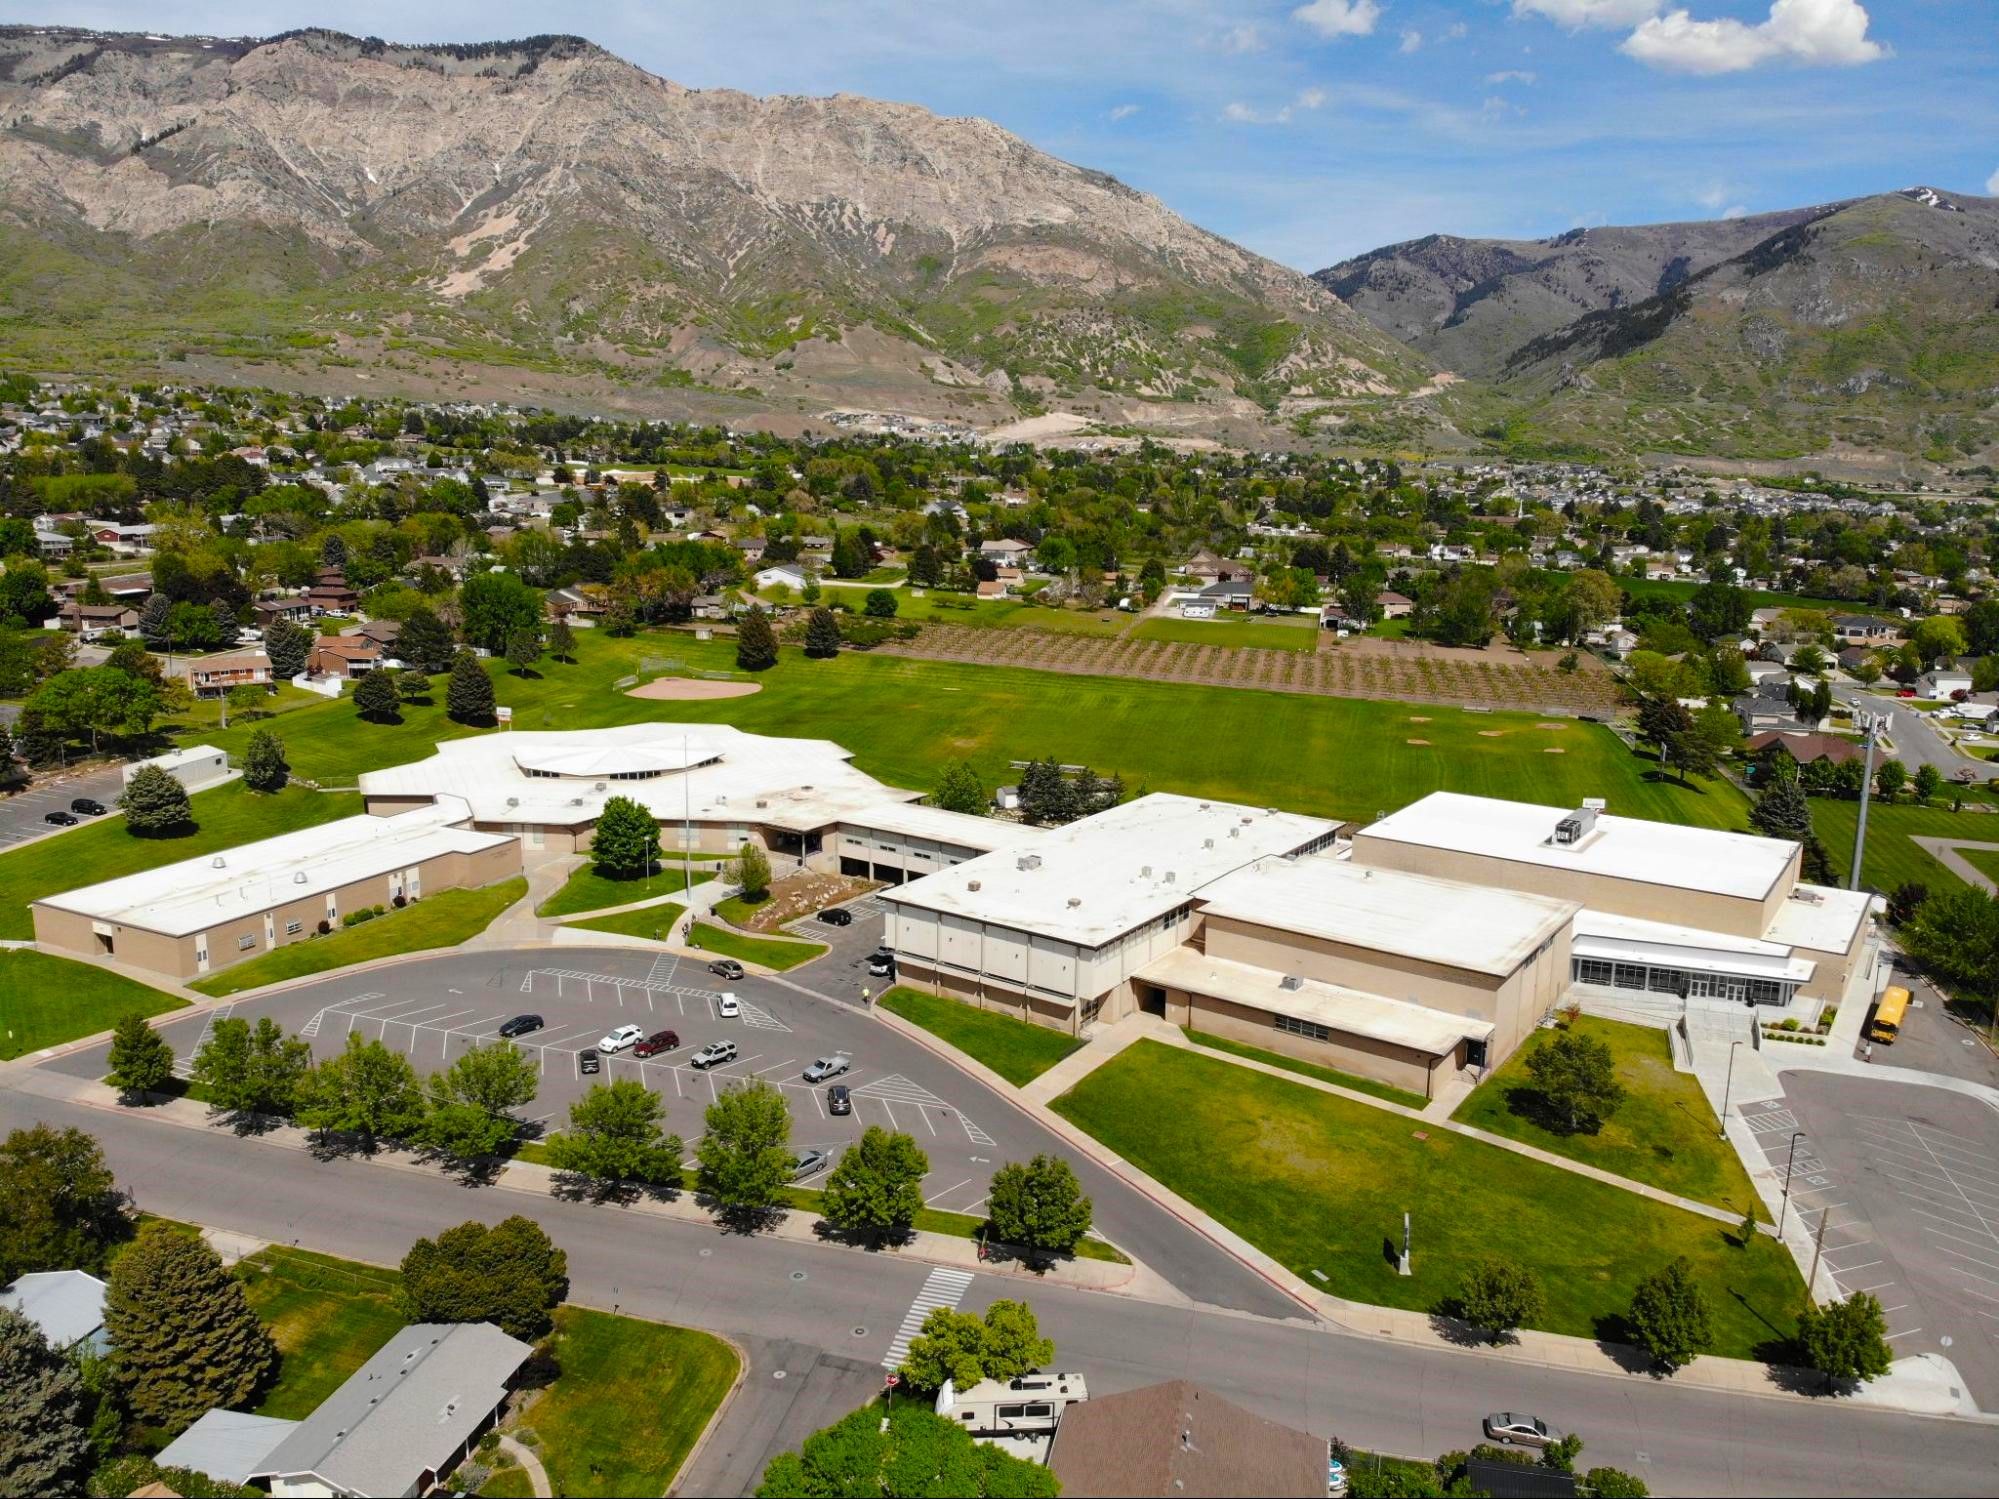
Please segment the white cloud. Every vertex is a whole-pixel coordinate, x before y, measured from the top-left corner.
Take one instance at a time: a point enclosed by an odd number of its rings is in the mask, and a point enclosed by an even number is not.
[[[1399,49],[1402,54],[1411,54],[1420,50],[1424,42],[1422,31],[1412,28],[1401,31]]]
[[[1463,22],[1457,22],[1446,28],[1441,34],[1441,39],[1448,41],[1463,40],[1468,34],[1468,25]]]
[[[1729,18],[1699,21],[1683,8],[1644,20],[1620,47],[1626,54],[1653,67],[1707,75],[1737,72],[1778,60],[1818,66],[1850,66],[1876,61],[1888,50],[1867,36],[1870,18],[1860,0],[1774,0],[1767,20],[1753,25]]]
[[[1510,69],[1490,73],[1485,76],[1485,82],[1489,85],[1503,85],[1509,83],[1517,83],[1525,85],[1533,85],[1537,80],[1537,74],[1527,70]]]
[[[1986,191],[1988,195],[1999,196],[1999,170],[1995,170],[1986,183]]]
[[[1218,38],[1215,44],[1222,52],[1235,54],[1248,54],[1262,51],[1267,44],[1262,28],[1254,23],[1244,23],[1230,28]]]
[[[1108,113],[1108,117],[1112,122],[1122,121],[1140,112],[1141,106],[1134,103],[1125,103],[1113,107]]]
[[[1308,87],[1300,92],[1296,99],[1297,107],[1308,110],[1317,110],[1324,105],[1329,97],[1325,89],[1318,87]]]
[[[1330,97],[1325,88],[1309,87],[1300,91],[1292,101],[1275,110],[1263,111],[1243,102],[1231,102],[1223,109],[1222,118],[1229,123],[1265,126],[1289,124],[1299,112],[1319,110],[1328,102]]]
[[[1655,17],[1663,7],[1664,0],[1513,0],[1513,14],[1521,17],[1537,15],[1569,28],[1594,27],[1624,29]]]
[[[1380,16],[1382,7],[1377,0],[1311,0],[1293,11],[1293,17],[1327,37],[1368,35],[1372,33]]]

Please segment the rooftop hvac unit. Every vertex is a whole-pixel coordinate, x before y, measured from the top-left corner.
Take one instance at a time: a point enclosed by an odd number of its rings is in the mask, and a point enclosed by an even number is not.
[[[1176,883],[1176,872],[1168,870],[1164,876],[1164,883],[1170,885]]]
[[[1229,836],[1233,839],[1240,837],[1240,827],[1231,827],[1229,831]]]
[[[1204,839],[1203,844],[1204,849],[1211,850],[1215,847],[1214,839],[1212,837]]]
[[[599,780],[594,783],[594,791],[602,792],[607,789],[607,781]]]
[[[1302,990],[1303,976],[1287,974],[1280,979],[1280,989],[1288,991],[1295,991]]]
[[[1149,879],[1152,875],[1152,866],[1148,864],[1142,867],[1140,871],[1140,879]]]
[[[755,804],[757,809],[767,809],[769,806],[769,801],[766,799],[758,799]]]
[[[1555,843],[1564,846],[1573,846],[1583,841],[1594,828],[1598,810],[1587,806],[1563,818],[1557,825],[1554,836]]]
[[[968,881],[967,887],[968,891],[975,893],[982,889],[982,882],[975,879]]]
[[[1079,897],[1069,897],[1066,903],[1068,908],[1072,909],[1079,908],[1082,904],[1082,899]]]

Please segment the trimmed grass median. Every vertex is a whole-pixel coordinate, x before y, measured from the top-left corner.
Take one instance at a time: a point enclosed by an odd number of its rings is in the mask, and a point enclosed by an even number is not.
[[[1026,1085],[1085,1044],[1081,1039],[1005,1015],[899,985],[879,998],[878,1005],[924,1029],[993,1070],[1017,1087]]]
[[[1270,1065],[1303,1076],[1361,1093],[1412,1109],[1421,1110],[1429,1102],[1423,1096],[1382,1082],[1307,1062],[1279,1053],[1183,1027],[1183,1033],[1198,1046]]]
[[[571,875],[565,883],[535,910],[538,916],[552,918],[599,910],[679,893],[689,887],[687,872],[676,859],[673,864],[646,877],[630,879],[611,879],[597,873],[593,866],[586,864]],[[699,885],[712,875],[712,868],[694,868],[692,883]]]
[[[528,886],[524,878],[517,877],[485,888],[443,891],[358,925],[302,942],[295,942],[192,983],[189,987],[212,996],[221,996],[354,964],[422,950],[457,946],[485,929],[502,911],[522,898]]]
[[[110,1029],[126,1014],[159,1015],[185,1006],[186,1001],[95,966],[28,950],[0,950],[0,1062]]]
[[[1572,1023],[1578,1033],[1604,1042],[1610,1049],[1627,1099],[1596,1134],[1570,1134],[1546,1126],[1526,1060],[1554,1034],[1537,1031],[1484,1083],[1466,1098],[1452,1117],[1456,1120],[1688,1198],[1765,1219],[1757,1196],[1733,1148],[1719,1136],[1718,1121],[1694,1077],[1674,1071],[1666,1034],[1653,1028],[1584,1016]]]
[[[1791,1337],[1804,1294],[1801,1277],[1782,1247],[1761,1234],[1739,1249],[1725,1225],[1413,1120],[1150,1040],[1137,1042],[1053,1103],[1054,1109],[1156,1179],[1330,1294],[1361,1302],[1430,1312],[1456,1292],[1467,1264],[1480,1255],[1504,1256],[1539,1275],[1547,1306],[1536,1327],[1557,1333],[1626,1341],[1623,1319],[1639,1281],[1683,1254],[1709,1293],[1719,1354],[1746,1358]],[[1413,1215],[1414,1275],[1401,1278],[1395,1264],[1405,1209]]]
[[[691,945],[704,951],[781,971],[795,967],[822,955],[828,948],[823,944],[801,941],[790,941],[748,936],[711,923],[696,921],[691,930]]]
[[[685,909],[681,903],[666,901],[659,904],[617,914],[564,923],[570,928],[605,932],[641,938],[647,940],[664,940]]]

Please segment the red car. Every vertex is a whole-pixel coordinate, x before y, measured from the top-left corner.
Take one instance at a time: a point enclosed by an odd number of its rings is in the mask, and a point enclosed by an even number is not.
[[[633,1056],[640,1058],[650,1057],[677,1048],[680,1043],[676,1032],[669,1030],[662,1030],[646,1037],[638,1042],[633,1049]]]

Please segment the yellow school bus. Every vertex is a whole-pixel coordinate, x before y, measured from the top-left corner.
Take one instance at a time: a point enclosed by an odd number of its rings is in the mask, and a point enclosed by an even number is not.
[[[1871,1040],[1887,1044],[1895,1040],[1911,997],[1910,990],[1899,986],[1891,986],[1884,991],[1878,1003],[1867,1034]]]

